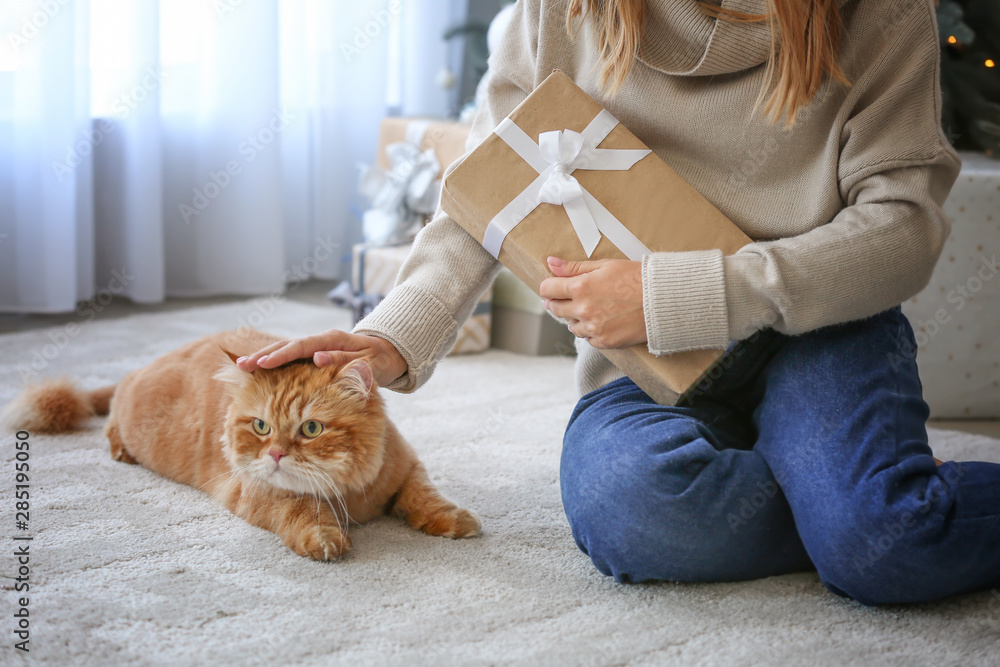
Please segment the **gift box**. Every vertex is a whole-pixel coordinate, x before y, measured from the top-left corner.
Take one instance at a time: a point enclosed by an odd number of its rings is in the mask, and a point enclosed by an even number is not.
[[[996,334],[1000,329],[1000,260],[997,251],[1000,247],[1000,162],[977,153],[962,153],[963,168],[943,208],[952,223],[952,229],[930,281],[923,291],[901,305],[913,328],[917,345],[916,356],[924,394],[933,418],[1000,418],[1000,338]]]
[[[498,274],[493,286],[491,336],[491,347],[525,355],[539,356],[554,355],[572,356],[576,354],[573,335],[568,331],[566,326],[550,315],[543,305],[541,298],[506,268]]]
[[[437,209],[440,190],[440,177],[444,169],[463,154],[469,128],[467,124],[418,118],[393,118],[382,119],[375,166],[360,165],[359,190],[372,204],[363,214],[364,241],[381,245],[410,242],[429,217]]]
[[[729,255],[752,240],[564,74],[555,70],[443,181],[441,207],[537,294],[541,281],[550,276],[545,259],[552,254],[568,260],[602,259],[638,259],[652,252],[720,249]],[[725,351],[708,348],[654,357],[645,344],[619,350],[600,350],[658,404],[672,405],[702,378]]]
[[[366,244],[355,244],[353,248],[352,277],[351,283],[353,294],[354,320],[355,324],[370,312],[388,293],[395,283],[396,278],[411,249],[411,244],[388,246],[373,246]],[[450,354],[459,354],[485,351],[490,347],[492,287],[481,297],[472,315],[461,328]]]
[[[406,117],[389,117],[381,120],[376,165],[384,169],[390,168],[387,149],[390,144],[404,142],[415,146],[423,150],[433,150],[442,168],[442,172],[452,163],[465,153],[465,145],[470,128],[469,124],[434,119]]]

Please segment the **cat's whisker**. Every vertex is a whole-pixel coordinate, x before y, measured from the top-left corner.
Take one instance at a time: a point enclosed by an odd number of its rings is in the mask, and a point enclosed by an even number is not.
[[[250,464],[240,464],[235,467],[235,469],[231,468],[213,477],[196,488],[199,490],[203,490],[205,486],[223,475],[229,475],[235,477],[239,474],[245,472]]]
[[[311,474],[302,475],[309,485],[310,490],[315,490],[314,496],[316,501],[316,517],[318,521],[320,518],[320,514],[319,485],[314,480]],[[307,470],[302,472],[308,472]]]
[[[234,471],[230,468],[215,476],[207,480],[202,484],[195,488],[199,490],[203,489],[205,485],[224,475],[232,475]]]
[[[250,474],[243,475],[241,482],[243,484],[242,489],[245,495],[251,500],[257,494],[259,487],[263,486],[263,481],[259,475],[253,474],[252,468],[256,466],[258,460],[251,460],[246,463],[239,466],[237,472],[249,472]]]
[[[307,469],[302,471],[303,473],[302,477],[307,481],[311,489],[315,490],[312,494],[316,500],[317,506],[317,519],[320,519],[320,497],[329,505],[335,521],[337,522],[338,528],[342,528],[339,517],[327,498],[322,493],[318,483],[315,481],[313,472]]]
[[[344,500],[340,493],[334,488],[333,492],[344,516],[344,527],[343,529],[345,533],[349,529],[350,521],[351,519]],[[335,515],[339,515],[334,508],[331,500],[329,494],[323,494],[323,498],[331,508]]]
[[[322,476],[328,484],[331,490],[337,489],[337,485],[329,474],[322,467],[317,464],[313,462],[309,462],[310,470],[315,474],[322,475]]]
[[[345,525],[341,524],[339,515],[337,511],[333,506],[327,493],[323,493],[318,483],[316,484],[317,494],[317,503],[320,496],[329,506],[342,531],[346,534],[350,523],[350,519],[344,499],[340,495],[333,481],[326,472],[316,464],[312,462],[305,462],[310,466],[303,471],[309,474],[310,479],[319,479],[318,475],[323,475],[328,480],[331,491],[337,495],[337,499],[345,518]]]
[[[213,477],[197,487],[195,487],[199,490],[204,490],[205,486],[215,480],[224,475],[230,475],[230,476],[234,475],[234,470],[227,470],[222,473]]]
[[[356,443],[352,443],[344,452],[345,459],[351,452],[354,448]],[[365,504],[367,501],[366,488],[362,485],[361,490]]]
[[[350,521],[349,513],[342,495],[338,487],[330,475],[317,464],[310,462],[310,464],[316,472],[324,477],[328,483],[330,489],[336,496],[343,510],[347,524],[349,525]]]

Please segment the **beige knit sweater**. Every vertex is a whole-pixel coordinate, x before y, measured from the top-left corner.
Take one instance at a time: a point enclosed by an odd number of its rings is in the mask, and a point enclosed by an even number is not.
[[[589,26],[579,29],[574,40],[567,36],[565,0],[520,0],[501,46],[491,57],[487,102],[476,117],[467,147],[473,148],[555,68],[564,71],[755,241],[727,258],[718,251],[654,253],[642,262],[643,302],[649,349],[655,354],[707,347],[722,347],[767,326],[791,335],[872,315],[916,295],[928,282],[950,228],[940,208],[956,178],[961,163],[940,130],[939,51],[932,0],[840,0],[845,30],[839,61],[853,86],[828,83],[790,129],[768,123],[753,109],[763,83],[770,36],[766,25],[716,21],[702,14],[695,0],[647,0],[647,17],[637,61],[618,96],[609,99],[596,85],[596,50]],[[399,348],[409,370],[387,388],[407,392],[421,386],[454,342],[458,330],[500,268],[497,261],[440,210],[419,235],[390,295],[353,331],[385,338]],[[582,394],[622,376],[598,351],[578,339],[577,384]],[[764,14],[766,0],[724,0],[725,7]]]

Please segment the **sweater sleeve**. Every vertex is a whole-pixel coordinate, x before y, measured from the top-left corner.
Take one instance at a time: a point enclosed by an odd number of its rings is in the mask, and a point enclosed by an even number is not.
[[[480,296],[496,276],[501,266],[479,243],[439,208],[431,220],[416,237],[411,252],[401,268],[393,288],[382,302],[352,329],[354,333],[381,337],[395,346],[407,363],[407,372],[385,388],[402,392],[412,392],[428,380],[436,365],[454,345],[461,325],[472,313]],[[466,146],[468,155],[533,89],[538,30],[537,0],[519,0],[500,45],[490,59],[485,100],[475,116]],[[446,175],[460,163],[461,159],[446,169]]]
[[[654,354],[709,347],[724,347],[729,340],[739,340],[766,326],[791,335],[870,316],[910,298],[928,283],[951,227],[940,209],[957,176],[961,163],[940,129],[939,47],[931,2],[913,1],[895,20],[891,34],[864,54],[864,67],[855,71],[838,126],[840,151],[837,173],[843,209],[827,223],[797,236],[752,243],[725,258],[720,251],[659,253],[645,257],[642,268],[648,344]]]

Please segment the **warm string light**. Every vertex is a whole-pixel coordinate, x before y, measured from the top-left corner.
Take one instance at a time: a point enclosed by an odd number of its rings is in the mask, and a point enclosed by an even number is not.
[[[996,70],[997,62],[1000,58],[999,56],[988,57],[979,49],[969,50],[969,45],[960,40],[956,35],[948,35],[944,40],[950,48],[948,52],[956,56],[964,56],[967,64],[965,66],[973,65],[975,58],[983,58],[979,61],[987,70],[991,70],[989,74],[984,72],[980,75],[991,79],[994,76],[992,71]],[[1000,159],[1000,155],[997,148],[1000,148],[1000,141],[996,141],[995,147],[991,147],[987,144],[982,146],[986,155],[992,158],[995,157]],[[969,33],[970,41],[974,38],[970,29]],[[955,4],[961,5],[961,2],[955,2]],[[935,0],[935,4],[938,5],[938,0]]]
[[[951,35],[947,38],[947,42],[952,45],[958,44],[958,39],[954,35]],[[984,64],[988,68],[993,68],[997,65],[993,59],[987,59]]]

